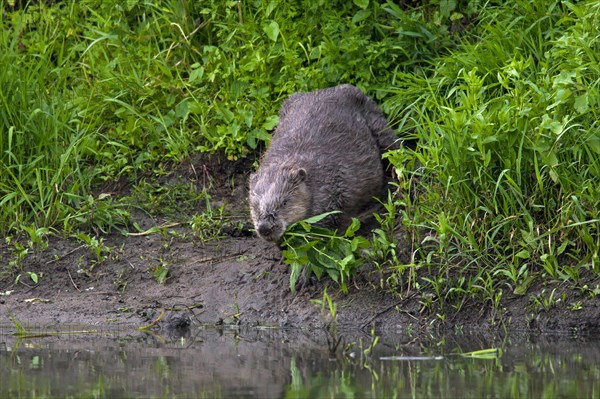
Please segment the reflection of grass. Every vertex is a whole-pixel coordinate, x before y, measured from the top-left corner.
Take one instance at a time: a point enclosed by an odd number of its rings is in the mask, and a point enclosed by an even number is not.
[[[51,331],[37,332],[27,329],[12,313],[9,308],[8,310],[9,316],[12,322],[16,332],[10,335],[20,338],[18,339],[26,339],[37,338],[50,337],[64,335],[74,335],[93,334],[97,334],[101,332],[97,330],[83,330],[61,331]]]
[[[464,353],[460,353],[460,356],[464,357],[480,359],[496,359],[502,357],[502,350],[499,348],[491,348],[469,352]]]
[[[347,346],[352,349],[351,356],[336,357],[333,363],[329,354],[329,365],[314,373],[302,372],[301,358],[291,358],[291,380],[286,397],[322,397],[331,396],[364,397],[366,391],[375,397],[443,397],[448,396],[483,397],[487,396],[510,397],[515,395],[506,395],[515,387],[494,383],[511,377],[510,373],[504,373],[501,362],[489,362],[484,360],[498,360],[502,355],[502,349],[492,348],[464,353],[460,353],[459,357],[432,355],[406,355],[404,349],[410,353],[412,349],[426,350],[427,346],[417,342],[412,345],[402,345],[398,354],[383,356],[372,356],[372,349],[378,342],[373,339],[370,345],[363,347],[360,338],[358,342]],[[440,348],[432,345],[431,349],[436,352]],[[523,376],[514,376],[516,382]],[[484,370],[486,378],[480,378]],[[486,395],[492,391],[496,395]]]

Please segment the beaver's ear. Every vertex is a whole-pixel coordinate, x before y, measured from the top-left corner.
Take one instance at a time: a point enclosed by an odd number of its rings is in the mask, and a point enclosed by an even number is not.
[[[304,181],[306,177],[306,171],[304,168],[300,168],[298,169],[293,171],[292,175],[294,184],[298,184]]]

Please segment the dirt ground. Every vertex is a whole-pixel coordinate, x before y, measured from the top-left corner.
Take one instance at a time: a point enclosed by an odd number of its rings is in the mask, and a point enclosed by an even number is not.
[[[532,310],[529,295],[520,296],[505,291],[499,308],[479,303],[465,304],[457,313],[449,305],[443,321],[435,310],[423,310],[421,294],[416,292],[388,293],[375,288],[373,274],[366,269],[360,272],[346,295],[340,292],[335,285],[325,279],[297,293],[289,292],[289,267],[282,263],[278,248],[252,235],[246,199],[249,162],[230,162],[204,157],[195,159],[178,168],[177,177],[201,186],[207,180],[197,175],[210,176],[213,207],[223,203],[228,214],[238,217],[245,228],[223,230],[223,238],[203,243],[194,237],[190,227],[184,223],[164,229],[165,234],[158,233],[126,236],[116,232],[101,237],[111,253],[104,261],[96,264],[96,256],[77,239],[54,236],[49,239],[48,250],[28,256],[23,263],[22,279],[16,284],[14,274],[0,281],[0,325],[12,324],[11,315],[25,325],[54,325],[61,324],[98,325],[130,324],[142,327],[160,318],[157,324],[179,322],[183,313],[192,323],[257,325],[291,327],[322,327],[330,321],[329,314],[312,301],[322,299],[325,286],[337,305],[337,323],[343,327],[369,329],[373,326],[389,331],[458,330],[501,331],[505,329],[578,334],[600,334],[600,301],[583,293],[579,295],[565,283],[530,287],[529,294],[545,292],[545,297],[556,287],[558,302],[546,310]],[[163,222],[141,212],[132,214],[132,219],[145,229]],[[158,265],[168,265],[169,273],[164,284],[159,284],[152,273]],[[11,246],[0,242],[0,262],[6,264],[11,258]],[[40,275],[38,284],[33,284],[26,274],[27,270]],[[110,187],[115,196],[127,191],[126,186]],[[600,282],[589,277],[588,284],[593,287]]]

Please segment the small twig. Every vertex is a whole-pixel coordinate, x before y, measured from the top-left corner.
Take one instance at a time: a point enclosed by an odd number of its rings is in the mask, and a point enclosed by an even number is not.
[[[203,308],[205,304],[201,303],[195,303],[197,304],[187,305],[175,305],[172,307],[165,308],[166,310],[173,311],[178,311],[189,310],[197,308]]]
[[[84,244],[77,247],[63,255],[47,262],[46,263],[46,264],[50,264],[56,262],[65,258],[66,257],[79,250],[86,247],[86,245]]]
[[[157,324],[162,318],[165,314],[165,310],[163,309],[158,317],[153,321],[149,324],[145,326],[139,327],[138,330],[140,330],[144,331],[149,329]]]
[[[71,282],[75,288],[78,292],[82,292],[81,291],[75,283],[68,268],[68,266],[66,269]]]
[[[121,295],[117,292],[99,291],[87,291],[86,289],[86,293],[88,294],[105,295]]]
[[[361,329],[363,329],[374,321],[375,319],[391,310],[392,309],[403,304],[404,303],[415,296],[417,294],[413,294],[389,306],[378,312],[371,318],[366,322],[361,325]]]
[[[135,269],[135,267],[128,258],[121,253],[119,256],[127,262],[132,269]]]
[[[174,227],[183,224],[181,223],[168,223],[170,224],[166,224],[159,226],[155,226],[145,231],[137,233],[132,233],[130,232],[126,234],[129,236],[144,236],[159,233],[162,229]]]
[[[186,266],[190,266],[202,263],[211,263],[216,261],[220,262],[225,260],[232,259],[245,253],[248,250],[243,250],[232,254],[223,256],[219,256],[202,259],[186,264],[184,265]]]
[[[27,294],[32,291],[38,287],[38,285],[35,285],[31,286],[27,284],[20,280],[19,279],[19,284],[23,285],[29,288],[22,294]]]

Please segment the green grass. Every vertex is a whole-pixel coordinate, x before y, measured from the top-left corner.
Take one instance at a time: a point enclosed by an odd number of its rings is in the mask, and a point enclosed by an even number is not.
[[[454,41],[446,32],[451,22],[447,7],[436,21],[426,18],[424,10],[401,11],[395,4],[363,1],[319,4],[311,1],[256,2],[163,0],[158,2],[132,1],[69,0],[60,2],[6,3],[0,11],[0,60],[4,66],[0,72],[0,232],[19,231],[23,224],[50,227],[76,223],[72,215],[99,198],[97,188],[102,181],[126,177],[134,181],[139,171],[151,169],[162,162],[183,160],[194,152],[214,152],[235,159],[253,154],[259,143],[269,140],[268,131],[276,125],[279,103],[291,93],[350,81],[382,96],[397,72],[425,62]]]
[[[436,277],[428,277],[427,284],[441,300],[459,296],[476,296],[486,302],[495,302],[506,288],[524,294],[532,276],[548,281],[569,281],[577,285],[580,277],[600,276],[600,129],[598,114],[600,79],[600,34],[595,19],[600,7],[597,2],[532,2],[519,0],[482,14],[476,40],[466,41],[419,74],[403,73],[386,106],[420,139],[415,152],[405,150],[389,156],[402,176],[416,176],[416,199],[410,197],[405,183],[406,218],[420,241],[430,245],[419,245],[418,265]]]

